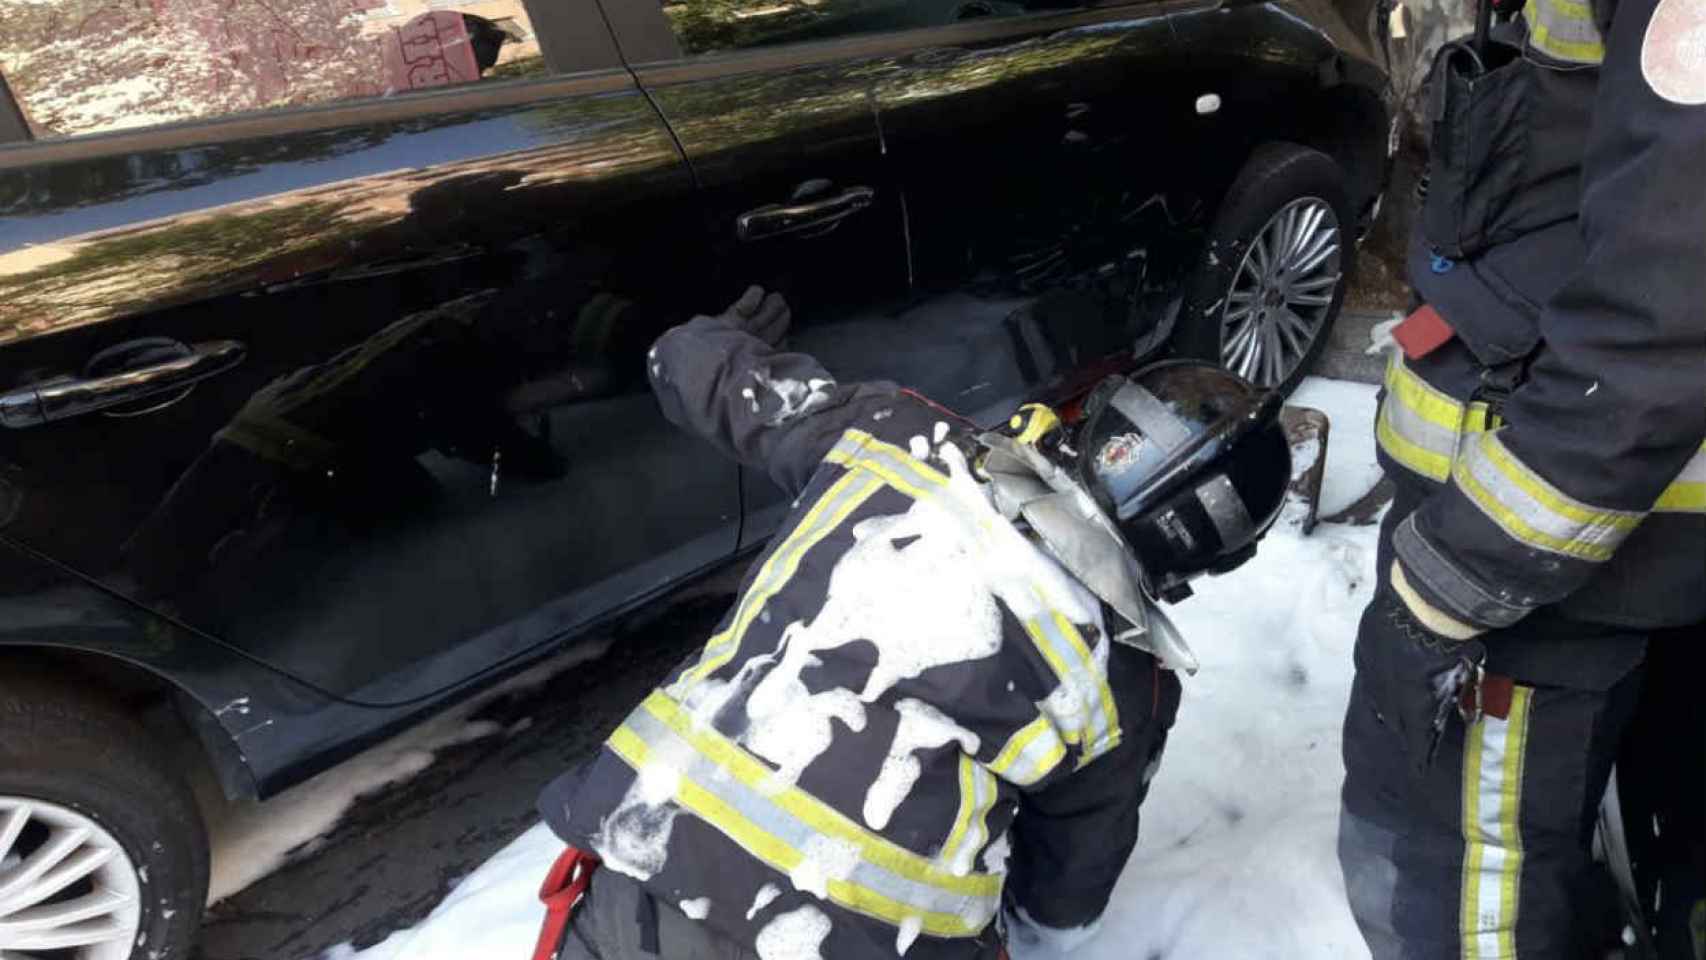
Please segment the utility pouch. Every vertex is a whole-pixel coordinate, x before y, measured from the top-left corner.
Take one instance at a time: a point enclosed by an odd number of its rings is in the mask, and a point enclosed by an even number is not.
[[[1428,80],[1427,100],[1430,140],[1427,192],[1422,211],[1423,237],[1434,254],[1454,260],[1467,258],[1503,240],[1499,215],[1526,179],[1524,167],[1528,152],[1528,110],[1532,77],[1518,47],[1489,41],[1479,54],[1470,40],[1464,39],[1445,44],[1436,55]]]

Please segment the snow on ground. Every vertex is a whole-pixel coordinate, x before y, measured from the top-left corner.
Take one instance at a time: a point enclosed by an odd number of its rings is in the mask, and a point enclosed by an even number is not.
[[[1366,958],[1349,914],[1334,850],[1340,782],[1339,731],[1351,673],[1351,648],[1358,616],[1372,593],[1376,527],[1320,526],[1306,539],[1283,519],[1249,563],[1231,576],[1197,582],[1196,595],[1170,611],[1202,662],[1201,672],[1185,681],[1184,703],[1143,813],[1143,835],[1097,934],[1070,954],[1075,960],[1293,958]],[[536,889],[562,846],[542,823],[523,834],[461,882],[426,920],[365,951],[336,947],[323,960],[452,960],[529,956],[543,915]],[[1378,478],[1371,433],[1374,387],[1311,378],[1292,401],[1325,410],[1331,421],[1321,515],[1330,514],[1360,497]],[[1059,954],[1015,947],[1014,960],[1049,960]]]
[[[227,898],[297,857],[311,854],[359,796],[416,775],[430,766],[439,750],[502,733],[510,736],[525,729],[525,718],[508,730],[493,721],[471,719],[482,707],[500,697],[539,685],[572,664],[602,656],[610,642],[608,638],[584,644],[516,675],[469,700],[262,803],[252,800],[226,801],[202,764],[196,767],[203,779],[195,785],[208,816],[212,857],[208,904]]]

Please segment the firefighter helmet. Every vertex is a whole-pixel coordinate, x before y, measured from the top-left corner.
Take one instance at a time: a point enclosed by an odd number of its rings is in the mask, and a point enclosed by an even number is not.
[[[1282,398],[1212,364],[1185,360],[1158,363],[1131,375],[1105,379],[1087,398],[1075,445],[1077,478],[1119,528],[1137,556],[1152,594],[1170,600],[1190,594],[1186,582],[1200,573],[1229,571],[1254,555],[1256,542],[1278,516],[1290,478],[1289,447],[1277,417]]]

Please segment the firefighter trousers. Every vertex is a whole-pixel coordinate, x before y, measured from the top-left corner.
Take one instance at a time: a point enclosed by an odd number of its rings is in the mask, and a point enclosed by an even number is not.
[[[1437,756],[1422,773],[1405,754],[1404,741],[1384,720],[1368,684],[1354,680],[1344,724],[1343,751],[1346,770],[1338,847],[1351,909],[1375,960],[1433,960],[1437,958],[1565,958],[1590,956],[1608,921],[1602,875],[1591,861],[1591,840],[1602,794],[1641,695],[1639,653],[1651,637],[1637,630],[1577,622],[1544,608],[1510,628],[1484,635],[1491,672],[1502,640],[1530,648],[1522,661],[1546,678],[1540,682],[1513,669],[1510,700],[1470,724],[1452,716]],[[1581,683],[1558,683],[1569,665],[1550,672],[1531,653],[1539,636],[1557,637],[1562,657],[1585,644],[1636,644],[1631,667]],[[1395,638],[1382,629],[1381,618],[1365,615],[1357,638],[1359,663],[1372,663]],[[1389,569],[1391,532],[1414,501],[1401,495],[1385,520],[1378,570]]]

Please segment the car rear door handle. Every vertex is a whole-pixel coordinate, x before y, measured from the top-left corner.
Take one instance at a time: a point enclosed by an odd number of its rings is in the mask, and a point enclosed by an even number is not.
[[[832,196],[808,201],[770,205],[743,213],[737,219],[737,236],[744,241],[809,231],[813,236],[833,230],[841,220],[866,208],[874,202],[875,190],[866,186],[853,186]]]
[[[120,406],[163,393],[180,390],[236,366],[246,355],[246,347],[238,341],[222,340],[195,344],[185,355],[132,369],[99,376],[50,380],[0,393],[0,424],[13,428],[29,427]]]

